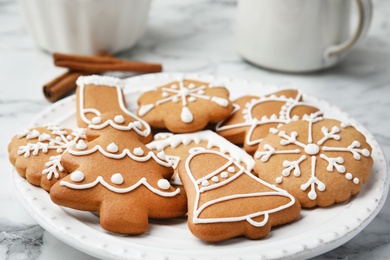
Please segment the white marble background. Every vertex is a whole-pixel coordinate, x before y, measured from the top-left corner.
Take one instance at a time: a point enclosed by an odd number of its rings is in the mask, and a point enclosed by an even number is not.
[[[352,51],[346,60],[335,68],[319,73],[303,75],[282,74],[260,69],[244,62],[238,57],[234,49],[234,21],[236,6],[235,0],[193,0],[189,1],[155,0],[152,5],[147,32],[134,49],[118,54],[124,58],[163,63],[166,72],[186,72],[205,73],[260,81],[288,87],[297,87],[308,93],[322,98],[339,107],[357,119],[372,132],[381,145],[387,157],[390,157],[390,0],[374,0],[374,18],[367,39],[359,46]],[[63,71],[53,66],[51,56],[37,49],[25,29],[17,3],[13,0],[0,0],[0,199],[0,259],[94,259],[89,256],[62,243],[40,227],[27,213],[18,201],[10,179],[10,164],[7,158],[7,143],[16,132],[25,128],[36,114],[51,104],[44,99],[41,85]],[[363,231],[350,241],[336,249],[316,258],[319,259],[390,259],[390,199],[377,216]]]

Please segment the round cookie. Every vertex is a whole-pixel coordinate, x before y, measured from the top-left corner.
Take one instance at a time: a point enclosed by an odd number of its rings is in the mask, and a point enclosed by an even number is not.
[[[63,154],[68,150],[74,147],[76,143],[86,138],[85,133],[85,129],[74,129],[74,130],[63,128],[57,125],[46,125],[48,126],[34,128],[23,131],[14,136],[8,146],[9,158],[10,162],[14,165],[18,173],[34,186],[39,186],[48,191],[60,179],[66,176],[68,173],[64,168],[61,161]]]
[[[248,153],[253,154],[262,140],[268,133],[270,128],[275,128],[291,121],[300,119],[304,114],[309,115],[320,110],[310,104],[304,103],[301,91],[293,89],[285,89],[274,93],[263,96],[243,96],[234,101],[234,110],[230,117],[218,123],[216,127],[216,132],[230,141],[236,144],[243,144],[244,148]]]
[[[304,208],[311,208],[316,206],[325,207],[348,200],[353,195],[358,193],[369,177],[373,162],[370,145],[366,141],[365,136],[352,126],[333,119],[326,119],[316,113],[309,116],[304,116],[302,120],[289,123],[278,128],[271,129],[269,134],[260,144],[254,156],[256,162],[254,169],[259,177],[287,191],[296,197]]]

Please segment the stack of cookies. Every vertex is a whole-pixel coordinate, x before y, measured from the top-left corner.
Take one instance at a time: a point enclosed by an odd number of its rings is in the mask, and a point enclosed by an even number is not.
[[[87,76],[77,79],[76,105],[77,129],[69,129],[56,125],[47,125],[23,131],[14,136],[9,145],[9,158],[19,174],[31,183],[48,191],[53,202],[59,205],[79,210],[98,212],[101,226],[108,231],[124,234],[137,235],[147,231],[149,219],[160,219],[187,216],[189,229],[195,236],[204,241],[217,242],[240,236],[256,239],[265,237],[273,227],[292,223],[299,217],[301,208],[327,207],[347,200],[353,195],[358,193],[369,177],[373,163],[371,148],[363,134],[350,124],[325,117],[321,111],[311,104],[306,103],[299,90],[287,89],[261,96],[243,96],[234,101],[229,100],[229,91],[225,86],[211,82],[203,82],[182,78],[141,94],[138,98],[138,110],[134,114],[127,109],[123,92],[124,82],[120,79],[104,76]]]

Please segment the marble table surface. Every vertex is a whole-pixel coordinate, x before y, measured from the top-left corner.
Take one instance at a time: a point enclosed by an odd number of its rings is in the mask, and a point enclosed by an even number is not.
[[[322,72],[309,74],[284,74],[258,68],[243,61],[237,54],[234,48],[234,20],[236,8],[236,2],[232,0],[205,0],[179,1],[155,0],[152,5],[147,31],[138,44],[133,49],[117,54],[122,58],[163,63],[165,72],[204,73],[258,81],[288,87],[296,87],[311,95],[317,96],[337,106],[362,123],[376,138],[382,147],[387,158],[390,158],[390,22],[390,2],[385,0],[374,0],[374,15],[371,27],[366,40],[354,49],[342,63],[331,69]],[[0,0],[0,166],[0,259],[95,259],[63,243],[39,226],[29,215],[19,202],[11,182],[10,172],[11,166],[8,161],[7,144],[15,133],[26,128],[30,121],[37,113],[51,105],[42,95],[42,84],[64,71],[53,66],[51,56],[35,47],[25,28],[17,3],[13,0]],[[355,237],[343,245],[331,251],[316,257],[316,259],[390,259],[390,200],[387,200],[383,208],[371,223]]]

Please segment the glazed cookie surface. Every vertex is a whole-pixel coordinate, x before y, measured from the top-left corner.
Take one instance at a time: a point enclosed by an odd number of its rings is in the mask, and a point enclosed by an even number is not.
[[[303,207],[310,208],[317,206],[325,207],[348,200],[353,195],[360,191],[364,183],[368,180],[373,163],[371,156],[371,148],[363,134],[350,125],[333,119],[326,119],[316,113],[309,116],[304,116],[302,120],[292,122],[278,128],[271,129],[269,134],[260,144],[254,156],[256,161],[255,170],[261,178],[286,190],[297,198]]]
[[[8,146],[9,158],[10,162],[14,165],[18,173],[34,186],[39,186],[48,191],[57,181],[67,175],[68,173],[64,168],[61,161],[63,154],[74,147],[77,142],[86,138],[84,129],[74,129],[74,130],[63,128],[57,125],[47,125],[47,126],[28,129],[20,132],[12,138]]]
[[[225,120],[218,123],[216,127],[216,132],[230,141],[236,144],[244,144],[244,148],[248,153],[253,154],[262,140],[268,133],[270,128],[274,128],[286,123],[302,118],[303,115],[309,115],[320,110],[310,104],[304,103],[301,91],[293,89],[285,89],[274,93],[262,96],[243,96],[234,101],[234,109],[231,115]]]
[[[232,103],[229,99],[229,92],[224,86],[215,86],[209,83],[179,78],[178,80],[144,93],[138,98],[138,115],[153,127],[158,128],[165,128],[174,133],[185,133],[192,132],[204,129],[208,123],[215,123],[228,117],[233,109]]]

